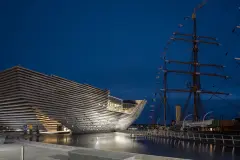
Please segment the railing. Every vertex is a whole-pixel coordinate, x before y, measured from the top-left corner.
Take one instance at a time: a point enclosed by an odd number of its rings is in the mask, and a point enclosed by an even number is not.
[[[142,137],[140,136],[147,137],[158,137],[165,138],[182,140],[189,141],[196,141],[202,143],[209,143],[219,145],[235,147],[240,147],[240,135],[232,135],[214,134],[195,133],[191,132],[178,132],[174,131],[158,130],[139,131],[133,130],[129,130],[125,132],[132,134],[130,135],[133,137]]]

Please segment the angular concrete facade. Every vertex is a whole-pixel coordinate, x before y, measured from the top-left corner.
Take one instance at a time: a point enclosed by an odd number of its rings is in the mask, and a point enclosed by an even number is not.
[[[78,133],[103,132],[119,130],[123,130],[133,123],[133,122],[139,115],[147,102],[144,100],[136,100],[132,108],[124,108],[124,104],[123,100],[110,96],[110,92],[107,90],[102,90],[86,84],[81,84],[52,75],[50,76],[17,66],[0,72],[0,126],[8,127],[12,129],[22,129],[23,125],[30,124],[34,127],[38,125],[40,129],[49,132],[56,131],[58,125],[63,125],[73,132]]]

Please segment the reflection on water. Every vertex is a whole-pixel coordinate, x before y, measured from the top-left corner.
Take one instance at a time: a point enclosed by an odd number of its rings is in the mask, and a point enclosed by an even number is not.
[[[84,147],[91,148],[106,150],[124,151],[128,151],[136,147],[140,149],[144,149],[144,144],[140,144],[137,140],[131,139],[129,135],[124,133],[100,133],[98,134],[92,134],[72,135],[44,135],[39,137],[39,142],[58,144],[67,145]]]
[[[200,144],[187,142],[176,140],[172,140],[161,138],[150,139],[142,138],[131,138],[129,134],[121,133],[102,133],[94,134],[72,135],[43,135],[39,137],[34,137],[30,140],[37,141],[48,143],[66,145],[77,146],[91,148],[106,150],[118,151],[131,152],[143,154],[148,154],[164,156],[173,157],[185,158],[192,159],[202,159],[206,160],[211,159],[215,159],[219,160],[224,159],[224,160],[229,159],[240,159],[240,154],[239,150],[231,148],[221,147],[217,147],[211,144]]]

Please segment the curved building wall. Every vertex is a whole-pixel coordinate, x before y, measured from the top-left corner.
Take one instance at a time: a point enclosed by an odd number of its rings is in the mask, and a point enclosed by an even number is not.
[[[36,72],[20,67],[14,67],[0,73],[0,125],[15,129],[22,128],[24,124],[31,124],[34,126],[38,125],[42,130],[49,131],[56,131],[59,124],[65,126],[74,132],[81,133],[90,132],[113,131],[117,129],[124,129],[127,127],[137,118],[145,104],[145,101],[141,101],[134,109],[131,114],[122,113],[108,110],[109,98],[109,90],[102,90],[86,84],[81,84],[55,76],[49,76]]]
[[[141,113],[144,108],[145,104],[146,106],[147,101],[143,100],[137,100],[137,103],[136,108],[135,106],[131,114],[123,114],[120,118],[117,124],[116,125],[116,130],[125,130],[139,117]]]

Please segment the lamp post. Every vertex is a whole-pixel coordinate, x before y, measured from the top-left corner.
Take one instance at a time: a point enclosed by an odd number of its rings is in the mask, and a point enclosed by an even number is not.
[[[191,114],[188,115],[184,118],[183,123],[181,129],[183,130],[185,127],[185,120],[189,117],[193,115]]]

